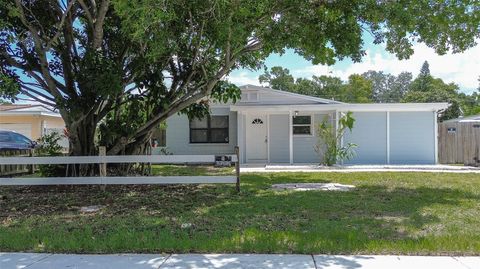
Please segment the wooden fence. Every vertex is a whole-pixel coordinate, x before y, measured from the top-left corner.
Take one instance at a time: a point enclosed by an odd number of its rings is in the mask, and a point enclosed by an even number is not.
[[[449,164],[462,163],[466,165],[470,165],[479,166],[480,162],[480,123],[472,122],[445,122],[439,124],[438,128],[439,142],[438,140],[439,162],[445,164]]]
[[[4,164],[0,162],[0,176],[11,176],[21,174],[29,173],[33,173],[34,171],[34,165],[16,164]],[[9,156],[22,157],[33,156],[33,150],[29,149],[22,150],[10,149],[3,149],[1,150],[0,151],[0,157],[11,157]]]
[[[75,177],[56,177],[0,178],[0,185],[104,185],[127,184],[203,184],[226,183],[235,183],[238,192],[240,189],[240,177],[239,168],[238,148],[236,148],[236,154],[225,156],[235,163],[235,176],[140,176],[110,177],[105,175],[97,176]],[[215,164],[215,155],[130,155],[128,156],[72,156],[50,157],[0,157],[0,164],[5,165],[15,165],[68,164],[98,164],[101,172],[105,170],[105,164],[110,163],[141,163],[164,164]]]

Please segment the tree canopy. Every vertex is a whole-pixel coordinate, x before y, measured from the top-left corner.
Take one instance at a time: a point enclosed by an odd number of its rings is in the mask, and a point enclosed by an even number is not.
[[[450,51],[461,52],[475,45],[475,39],[479,37],[480,7],[476,1],[408,1],[404,2],[367,0],[331,1],[287,0],[226,1],[212,0],[150,0],[140,1],[118,0],[63,0],[37,1],[15,0],[0,2],[0,97],[14,100],[21,94],[47,105],[56,107],[66,122],[73,155],[94,155],[97,126],[105,124],[104,130],[115,130],[108,134],[109,145],[108,154],[115,154],[145,143],[155,128],[168,117],[180,111],[194,117],[208,112],[208,102],[205,97],[223,101],[238,98],[237,87],[222,81],[231,70],[241,67],[255,69],[260,68],[265,58],[272,53],[283,53],[287,47],[314,63],[333,64],[338,59],[349,57],[359,62],[363,55],[363,32],[373,34],[375,43],[386,43],[386,49],[401,59],[407,58],[413,53],[412,46],[413,42],[423,42],[440,54]]]

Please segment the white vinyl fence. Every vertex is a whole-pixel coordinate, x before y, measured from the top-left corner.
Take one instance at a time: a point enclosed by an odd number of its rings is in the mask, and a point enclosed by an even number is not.
[[[236,148],[236,154],[224,156],[235,163],[235,168],[236,174],[233,176],[140,176],[110,177],[106,176],[68,177],[39,177],[17,178],[0,178],[0,185],[89,185],[93,184],[102,185],[129,184],[204,184],[227,183],[236,184],[237,191],[239,191],[240,183],[238,148]],[[127,156],[71,156],[49,157],[0,157],[0,165],[24,165],[67,164],[98,164],[101,169],[108,163],[140,163],[163,164],[215,164],[215,155],[131,155]]]

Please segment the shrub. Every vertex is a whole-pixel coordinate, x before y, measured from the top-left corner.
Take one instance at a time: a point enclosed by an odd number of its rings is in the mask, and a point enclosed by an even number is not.
[[[37,140],[39,146],[35,149],[38,156],[62,156],[62,146],[59,145],[59,141],[63,138],[58,132],[51,132],[53,133],[43,135],[42,137]],[[64,165],[53,164],[51,165],[39,165],[39,170],[40,174],[44,177],[51,177],[64,175],[65,169]]]
[[[355,153],[354,149],[358,146],[353,143],[347,143],[347,145],[341,146],[340,143],[344,135],[345,129],[352,130],[355,120],[352,116],[352,112],[348,112],[339,119],[338,123],[339,125],[337,130],[332,123],[330,123],[327,117],[323,119],[322,123],[318,125],[317,131],[318,141],[315,147],[315,151],[321,155],[322,159],[322,164],[329,166],[331,166],[342,160],[348,160],[354,157]]]

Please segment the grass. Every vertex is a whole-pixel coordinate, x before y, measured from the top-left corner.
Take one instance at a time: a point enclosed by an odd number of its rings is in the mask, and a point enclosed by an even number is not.
[[[104,193],[94,186],[38,187],[0,187],[0,251],[36,251],[90,253],[136,252],[191,252],[300,253],[365,254],[433,254],[480,255],[480,174],[418,173],[366,173],[276,173],[242,174],[242,191],[237,195],[233,185],[167,186],[109,186]],[[334,182],[358,186],[352,192],[294,191],[276,192],[269,189],[272,184],[290,182]],[[197,167],[156,166],[153,171],[157,174],[227,174],[232,172],[232,168],[216,169]],[[91,214],[79,213],[79,207],[90,205],[105,205],[101,211]]]

